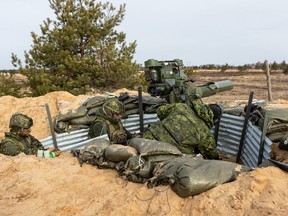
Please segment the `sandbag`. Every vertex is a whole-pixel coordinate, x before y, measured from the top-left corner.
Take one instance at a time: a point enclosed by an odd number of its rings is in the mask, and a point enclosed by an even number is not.
[[[158,175],[151,180],[149,180],[148,186],[153,186],[153,182],[157,182],[162,185],[170,185],[172,190],[178,195],[183,198],[190,196],[196,195],[206,191],[218,185],[235,180],[236,178],[241,172],[250,170],[250,168],[234,163],[230,162],[215,160],[206,160],[197,158],[186,157],[182,158],[177,158],[158,164],[154,171]]]
[[[98,111],[107,99],[103,96],[96,96],[86,100],[82,105],[75,109],[71,110],[70,110],[65,113],[60,112],[55,118],[53,123],[54,125],[54,129],[57,133],[61,133],[74,130],[75,129],[83,128],[84,125],[89,126],[95,119]]]
[[[138,154],[129,158],[126,162],[123,169],[120,174],[121,176],[125,176],[125,178],[129,181],[136,183],[143,183],[149,180],[147,179],[149,178],[142,177],[139,173],[146,163],[146,161],[143,157],[142,159],[139,154]]]
[[[87,99],[83,104],[84,107],[85,105],[86,109],[90,109],[95,107],[99,107],[103,105],[106,100],[105,96],[94,96],[94,97]]]
[[[114,162],[118,162],[122,161],[126,162],[129,158],[137,154],[138,154],[137,150],[134,148],[130,146],[126,146],[119,144],[113,144],[109,146],[105,149],[105,151],[104,156],[106,160],[108,160]]]
[[[148,178],[148,179],[152,177],[155,166],[161,162],[168,161],[173,159],[177,157],[183,157],[180,155],[176,155],[167,154],[163,155],[150,155],[145,157],[145,164],[139,170],[137,174],[144,178]]]
[[[61,111],[57,117],[57,121],[61,121],[65,122],[70,120],[76,118],[82,117],[86,115],[88,111],[87,111],[86,107],[82,105],[82,106],[79,107],[75,109],[71,110],[70,110],[66,113],[61,113]]]
[[[81,156],[80,156],[82,161],[85,162],[96,165],[96,164],[100,164],[103,160],[104,156],[104,151],[107,147],[111,145],[110,141],[106,139],[102,138],[100,139],[91,139],[85,146],[82,152],[81,151]],[[99,161],[100,160],[102,161]]]
[[[251,110],[250,119],[254,125],[258,126],[261,130],[266,130],[266,134],[269,139],[273,142],[279,142],[283,136],[288,133],[288,109],[286,108],[276,108],[266,109],[260,106],[254,106],[254,109]],[[265,120],[266,118],[267,124],[267,125],[264,124]]]
[[[164,142],[155,140],[151,140],[143,138],[133,138],[129,140],[128,145],[134,147],[142,157],[148,156],[151,155],[163,155],[167,154],[176,155],[182,155],[182,154],[178,149],[177,147],[169,143]]]
[[[89,125],[93,123],[95,121],[96,117],[97,116],[93,116],[87,115],[82,117],[76,118],[69,120],[69,124],[72,125]]]
[[[120,174],[120,175],[124,176],[130,181],[136,183],[140,183],[147,182],[153,175],[153,173],[155,166],[161,162],[168,161],[181,156],[177,155],[151,155],[144,158],[138,154],[129,158],[126,162],[124,166],[124,168]]]

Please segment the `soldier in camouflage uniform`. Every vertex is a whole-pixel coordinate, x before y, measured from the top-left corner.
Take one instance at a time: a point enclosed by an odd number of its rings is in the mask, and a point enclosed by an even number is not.
[[[26,115],[19,113],[14,113],[10,119],[9,128],[10,128],[10,132],[6,132],[5,135],[4,139],[1,141],[0,146],[0,153],[13,156],[20,154],[22,152],[26,154],[27,155],[33,155],[37,153],[38,149],[44,150],[44,148],[42,144],[36,138],[31,135],[30,136],[31,128],[33,125],[33,119],[29,117]]]
[[[213,119],[213,112],[208,105],[203,104],[201,100],[195,100],[187,104],[185,103],[175,103],[164,105],[158,108],[157,115],[160,120],[161,121],[157,123],[148,127],[144,133],[143,138],[157,140],[170,143],[176,145],[181,152],[186,154],[190,154],[194,153],[194,149],[199,150],[202,155],[206,158],[211,159],[218,159],[219,155],[216,149],[216,144],[214,138],[210,133],[210,129],[214,126]]]
[[[121,122],[122,117],[121,115],[125,112],[124,108],[124,104],[117,99],[119,98],[109,98],[96,113],[97,117],[93,123],[91,124],[88,135],[91,138],[97,137],[106,134],[108,134],[109,139],[111,143],[124,144],[126,144],[126,141],[132,137],[131,133],[126,130],[123,126]]]

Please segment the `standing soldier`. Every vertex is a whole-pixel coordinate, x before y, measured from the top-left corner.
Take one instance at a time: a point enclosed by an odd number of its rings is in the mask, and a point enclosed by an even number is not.
[[[14,113],[10,119],[9,128],[10,128],[10,132],[6,132],[5,135],[4,139],[1,141],[0,146],[0,153],[7,155],[14,156],[18,155],[22,152],[26,154],[27,155],[33,155],[37,153],[38,149],[40,150],[44,150],[44,148],[40,141],[31,135],[30,136],[31,128],[33,125],[33,119],[26,115],[19,113]]]

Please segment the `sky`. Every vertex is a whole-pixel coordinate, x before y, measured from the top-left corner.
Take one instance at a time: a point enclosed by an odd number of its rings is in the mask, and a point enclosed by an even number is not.
[[[282,0],[179,0],[175,1],[161,0],[110,0],[117,7],[121,4],[126,4],[126,13],[123,21],[117,29],[126,33],[126,43],[137,41],[137,46],[134,60],[138,63],[143,65],[146,60],[150,59],[163,60],[182,59],[185,66],[212,64],[227,64],[235,66],[265,61],[281,63],[284,59],[288,63],[288,0]],[[11,53],[16,54],[20,59],[24,60],[24,50],[29,51],[33,42],[30,32],[40,33],[40,26],[46,18],[54,18],[53,12],[49,5],[48,0],[1,0],[0,13],[0,25],[1,29],[0,38],[0,69],[15,69],[11,62]]]

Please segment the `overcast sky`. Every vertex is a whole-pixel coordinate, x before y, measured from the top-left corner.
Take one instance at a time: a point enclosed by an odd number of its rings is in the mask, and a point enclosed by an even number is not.
[[[288,52],[288,0],[282,0],[179,0],[175,1],[161,0],[116,0],[111,1],[115,6],[126,3],[126,15],[119,28],[126,33],[128,43],[137,40],[137,46],[135,60],[142,65],[147,59],[168,60],[178,58],[182,59],[185,65],[222,64],[239,65],[267,61],[271,62],[275,61],[279,63],[284,60],[288,62],[287,56]],[[40,33],[40,26],[47,17],[53,18],[53,12],[49,6],[48,0],[1,0],[0,15],[1,28],[0,41],[1,45],[0,60],[0,69],[14,69],[11,63],[11,53],[16,53],[22,60],[25,52],[29,50],[32,44],[31,32]]]

